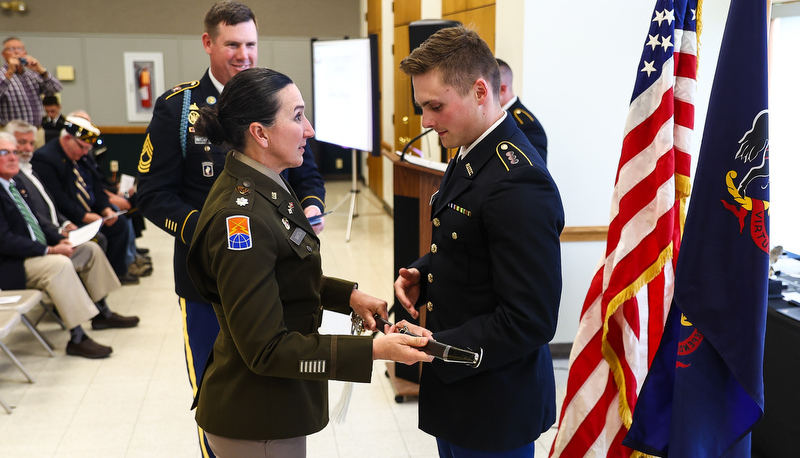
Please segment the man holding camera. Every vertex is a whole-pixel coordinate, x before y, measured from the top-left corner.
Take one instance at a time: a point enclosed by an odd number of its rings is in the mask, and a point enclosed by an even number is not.
[[[37,127],[41,125],[43,114],[43,110],[40,95],[52,95],[62,90],[62,84],[46,70],[36,58],[28,55],[23,42],[15,37],[10,37],[4,40],[2,53],[5,63],[1,69],[2,73],[0,77],[0,127],[5,126],[10,120],[17,119],[23,120]]]

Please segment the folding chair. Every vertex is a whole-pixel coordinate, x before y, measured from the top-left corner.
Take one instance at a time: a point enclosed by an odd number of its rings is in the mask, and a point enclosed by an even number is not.
[[[0,292],[0,311],[7,310],[13,310],[20,314],[20,318],[23,323],[46,349],[51,356],[55,356],[53,350],[53,346],[38,330],[35,325],[30,322],[26,315],[29,312],[38,304],[42,304],[45,308],[45,310],[49,310],[42,300],[42,293],[38,290],[4,290]],[[11,298],[17,298],[17,300],[9,303],[3,303],[3,299],[7,300]]]
[[[14,310],[0,310],[0,347],[23,373],[27,378],[30,383],[34,383],[34,379],[27,371],[21,363],[2,341],[2,339],[6,337],[14,326],[20,322],[22,315]],[[0,404],[9,414],[12,413],[11,407],[5,403],[1,398],[0,400]]]

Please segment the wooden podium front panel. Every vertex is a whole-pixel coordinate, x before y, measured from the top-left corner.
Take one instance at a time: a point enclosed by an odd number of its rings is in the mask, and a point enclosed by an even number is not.
[[[444,173],[439,171],[405,162],[400,162],[396,154],[385,154],[393,161],[394,181],[394,262],[393,282],[400,268],[407,267],[421,256],[429,252],[432,232],[430,218],[430,197],[438,188]],[[399,364],[387,364],[390,368],[389,373],[399,397],[417,395],[416,383],[419,379],[422,364],[418,363],[410,366]],[[413,319],[396,299],[393,306],[395,322],[405,320],[420,325],[420,321]],[[413,382],[413,386],[405,384],[404,381]]]
[[[430,220],[430,198],[439,188],[444,172],[396,160],[394,164],[394,190],[395,196],[401,196],[417,200],[417,223],[413,226],[407,224],[400,227],[401,232],[397,232],[398,228],[396,224],[395,238],[414,230],[418,231],[419,239],[417,254],[421,256],[429,252],[432,232]]]

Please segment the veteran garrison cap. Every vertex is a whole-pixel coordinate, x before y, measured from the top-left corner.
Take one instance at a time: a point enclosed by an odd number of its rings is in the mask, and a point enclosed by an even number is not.
[[[93,144],[96,142],[100,134],[100,130],[89,121],[84,118],[76,116],[68,116],[65,120],[64,128],[67,132],[80,140]]]

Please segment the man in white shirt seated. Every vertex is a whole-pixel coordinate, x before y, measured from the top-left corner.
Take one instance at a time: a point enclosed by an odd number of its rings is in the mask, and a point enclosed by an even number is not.
[[[14,180],[20,170],[16,138],[8,132],[0,132],[0,192],[0,233],[5,234],[0,240],[0,289],[40,289],[49,295],[70,332],[71,338],[66,347],[66,354],[91,358],[105,358],[112,352],[112,348],[97,343],[85,334],[81,323],[91,319],[93,329],[132,327],[138,325],[139,317],[124,317],[113,312],[108,308],[105,299],[110,292],[120,287],[120,283],[103,252],[96,243],[90,242],[75,247],[61,235],[56,227],[44,219],[37,219],[25,201]],[[24,189],[28,194],[32,189]]]

